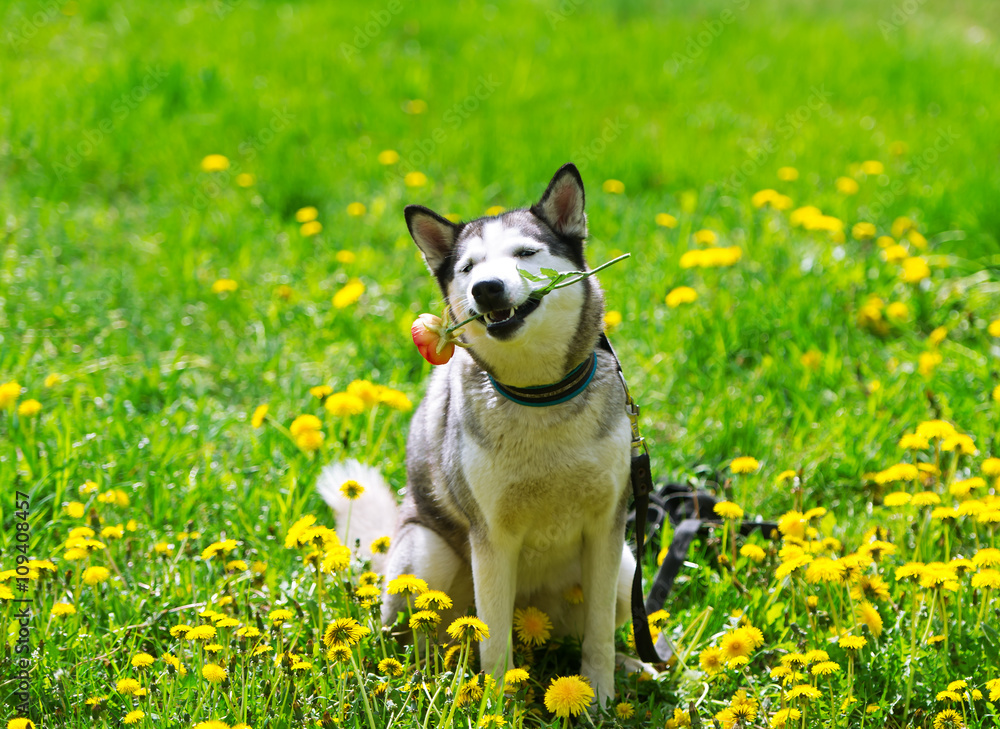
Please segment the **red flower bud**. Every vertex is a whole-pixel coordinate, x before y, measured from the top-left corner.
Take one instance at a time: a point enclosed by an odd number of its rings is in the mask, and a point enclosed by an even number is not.
[[[411,333],[414,343],[422,356],[433,365],[442,365],[449,361],[454,354],[455,346],[451,336],[447,331],[447,327],[440,317],[431,314],[423,313],[413,323],[411,327]]]

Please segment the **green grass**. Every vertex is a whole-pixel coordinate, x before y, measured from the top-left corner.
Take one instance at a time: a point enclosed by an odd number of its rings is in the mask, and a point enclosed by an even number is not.
[[[31,494],[31,556],[58,564],[35,590],[33,718],[46,726],[84,726],[83,698],[111,695],[95,726],[117,726],[133,700],[152,725],[182,727],[215,717],[235,721],[276,709],[269,726],[297,726],[337,714],[340,675],[318,656],[313,572],[283,543],[288,528],[304,513],[332,521],[312,487],[321,464],[348,454],[373,461],[401,486],[407,416],[383,408],[343,428],[307,391],[320,383],[341,391],[356,378],[392,386],[418,402],[429,368],[409,342],[409,322],[442,302],[401,221],[404,204],[419,203],[466,218],[535,201],[561,163],[576,161],[587,184],[591,263],[631,251],[633,258],[600,274],[609,306],[624,318],[612,337],[640,406],[656,474],[717,488],[766,518],[820,505],[831,511],[821,530],[855,551],[867,526],[885,526],[904,556],[943,554],[943,531],[916,512],[900,515],[880,505],[889,488],[864,477],[902,459],[896,441],[923,421],[940,416],[974,437],[980,454],[934,485],[947,501],[947,479],[977,474],[984,458],[997,455],[997,341],[986,329],[1000,314],[998,95],[997,8],[983,0],[945,8],[926,4],[896,24],[892,2],[705,2],[687,9],[640,2],[475,4],[284,4],[231,2],[176,3],[0,3],[0,207],[4,253],[0,265],[0,382],[16,380],[43,408],[34,419],[0,412],[0,507],[6,568],[14,567],[15,490]],[[249,625],[278,605],[301,605],[284,639],[304,653],[317,648],[315,671],[296,696],[277,668],[226,684],[236,708],[192,676],[182,691],[164,674],[143,701],[118,697],[113,689],[135,651],[178,651],[167,630],[225,594],[238,599],[228,610]],[[901,621],[885,608],[886,635],[854,686],[862,704],[881,704],[880,722],[902,722],[906,661],[918,661],[908,721],[929,727],[947,678],[983,685],[998,657],[986,637],[951,640],[949,650],[910,648],[909,626],[941,628],[924,608],[915,616],[904,586],[892,583]],[[701,545],[670,606],[669,629],[679,638],[709,603],[717,607],[691,653],[713,645],[729,611],[743,607],[769,641],[751,665],[754,680],[715,678],[700,710],[706,723],[740,687],[757,686],[781,653],[820,639],[769,615],[773,569],[747,579],[748,594],[734,590],[714,540]],[[905,284],[874,242],[853,239],[851,225],[867,220],[885,235],[905,215],[927,239],[931,279],[921,286]],[[115,581],[99,591],[79,586],[79,562],[65,561],[62,546],[74,526],[128,523],[138,527],[90,559],[114,567]],[[705,677],[673,670],[653,687],[621,681],[623,698],[651,702],[656,722],[703,695]],[[791,225],[788,211],[756,210],[750,196],[769,187],[845,221],[845,240]],[[302,413],[322,414],[328,436],[318,455],[303,454],[278,427],[251,428],[248,414],[262,402],[282,427]],[[744,254],[731,269],[682,269],[693,231],[708,228]],[[230,575],[196,557],[223,536],[241,542],[234,558],[268,563],[266,573]],[[908,316],[879,332],[858,325],[858,314],[870,296],[907,305]],[[571,648],[537,657],[533,709],[551,677],[574,670]],[[762,461],[745,501],[726,468],[740,454]],[[950,553],[969,556],[992,531],[964,526],[951,533]],[[128,508],[101,503],[77,490],[87,480],[129,494]],[[358,303],[337,310],[330,297],[355,276],[366,286]],[[364,47],[346,52],[373,11],[390,15]],[[316,205],[323,232],[301,236],[295,210]],[[681,284],[696,288],[698,301],[673,310],[663,300]],[[50,621],[49,608],[62,598],[78,605],[73,618]],[[232,161],[226,172],[202,172],[199,162],[213,152]],[[990,601],[964,579],[965,611]],[[930,375],[919,374],[919,356],[935,350],[943,357]],[[215,295],[211,284],[226,277],[239,282],[236,292]],[[884,162],[883,176],[857,173],[864,159]],[[345,723],[367,724],[353,693]],[[860,181],[856,196],[836,191],[840,175]],[[153,554],[157,542],[172,543],[179,562]],[[84,521],[66,514],[69,501],[88,502]],[[322,609],[327,621],[346,607],[341,594]],[[774,480],[786,468],[800,473],[796,489]],[[991,709],[976,708],[967,722],[988,727]],[[422,188],[403,184],[410,168],[428,175]],[[8,664],[0,670],[0,694],[13,693]],[[601,191],[606,179],[622,180],[624,195]],[[377,162],[385,148],[400,152],[396,166]],[[657,213],[676,215],[676,229],[656,225]],[[524,725],[557,724],[543,709]],[[795,182],[777,179],[783,165],[800,170]],[[3,614],[13,651],[13,603]],[[928,336],[942,326],[948,335],[935,349]],[[367,206],[361,218],[345,212],[355,200]],[[399,726],[427,717],[427,702]],[[253,174],[254,185],[236,185],[237,173]]]

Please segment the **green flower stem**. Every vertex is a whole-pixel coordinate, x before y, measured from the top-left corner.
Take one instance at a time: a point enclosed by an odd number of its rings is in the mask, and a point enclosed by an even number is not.
[[[363,678],[357,662],[355,661],[355,657],[353,651],[351,653],[351,661],[354,672],[362,697],[366,715],[370,729],[376,729],[364,684]],[[359,653],[360,655],[360,646]]]

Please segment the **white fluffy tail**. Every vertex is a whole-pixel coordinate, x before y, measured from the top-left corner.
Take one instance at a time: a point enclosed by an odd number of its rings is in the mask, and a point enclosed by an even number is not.
[[[360,540],[362,554],[367,554],[372,542],[380,537],[391,535],[394,529],[398,508],[394,493],[378,469],[352,459],[327,465],[320,474],[317,484],[318,492],[335,512],[338,536],[344,544],[353,548],[355,540]],[[352,502],[341,493],[341,487],[347,480],[354,480],[365,488],[363,494]]]

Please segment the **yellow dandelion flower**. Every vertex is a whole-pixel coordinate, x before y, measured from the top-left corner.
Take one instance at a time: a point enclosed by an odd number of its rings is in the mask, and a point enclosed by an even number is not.
[[[455,703],[459,707],[479,702],[483,695],[483,688],[479,682],[479,674],[475,674],[472,678],[465,681],[460,685],[455,698]]]
[[[886,313],[889,318],[897,322],[905,322],[909,317],[910,312],[908,306],[902,302],[893,302],[886,308]]]
[[[606,193],[613,194],[622,194],[625,190],[625,186],[622,181],[614,179],[609,179],[604,181],[602,188]]]
[[[818,557],[808,565],[805,576],[807,581],[812,584],[833,582],[834,583],[842,583],[846,577],[846,568],[843,561],[824,557]]]
[[[205,679],[211,683],[220,683],[226,680],[227,676],[227,672],[225,668],[216,664],[208,663],[202,668],[202,674]]]
[[[898,442],[898,446],[903,449],[910,450],[924,450],[930,447],[929,441],[925,436],[914,433],[910,434],[904,434]]]
[[[752,473],[758,470],[760,466],[760,464],[758,460],[752,457],[744,457],[734,458],[730,465],[730,469],[733,473],[740,474],[745,474]]]
[[[747,632],[742,629],[728,631],[721,640],[720,646],[722,658],[728,662],[737,657],[747,657],[752,653],[754,646],[754,640]]]
[[[347,480],[340,486],[340,492],[348,499],[353,501],[360,497],[365,491],[364,487],[355,480]]]
[[[546,708],[560,718],[579,715],[589,706],[594,697],[594,692],[586,680],[579,676],[567,676],[553,679],[545,694],[544,701]]]
[[[861,575],[854,579],[854,583],[851,589],[851,595],[854,599],[859,601],[876,599],[881,600],[888,600],[890,595],[888,586],[880,575]]]
[[[107,568],[99,566],[92,566],[84,570],[82,574],[82,579],[85,584],[92,586],[102,584],[108,580],[110,576],[110,572]]]
[[[863,636],[848,635],[840,638],[839,645],[844,649],[850,651],[856,651],[861,649],[867,644],[867,640]]]
[[[320,385],[309,388],[309,393],[314,397],[320,400],[322,400],[333,393],[333,388],[327,385]]]
[[[404,668],[400,662],[394,658],[385,658],[378,662],[378,672],[389,676],[396,677],[402,676],[404,672]]]
[[[618,311],[611,310],[606,312],[603,317],[604,329],[610,333],[620,326],[623,320],[622,314]]]
[[[837,663],[830,661],[823,661],[818,663],[811,668],[811,674],[818,676],[827,676],[840,671],[840,667]]]
[[[904,506],[910,503],[913,497],[907,492],[893,492],[885,496],[883,500],[884,505],[891,508]]]
[[[325,630],[323,637],[324,644],[328,647],[338,644],[354,645],[371,632],[371,630],[360,624],[353,618],[339,618],[330,623]]]
[[[883,627],[883,620],[876,607],[869,602],[865,601],[859,604],[856,609],[858,620],[863,623],[876,638],[881,634]]]
[[[132,657],[130,662],[133,667],[138,668],[145,668],[153,664],[154,660],[153,656],[147,653],[138,653]]]
[[[134,710],[127,713],[122,720],[124,724],[129,725],[135,724],[141,721],[146,715],[142,710]]]
[[[933,722],[934,729],[960,729],[966,725],[962,719],[962,715],[956,711],[951,709],[946,709],[935,715]]]
[[[216,637],[216,627],[209,625],[202,625],[191,628],[185,632],[184,637],[188,641],[201,640],[205,641]]]
[[[415,604],[418,609],[430,609],[445,610],[453,607],[453,601],[448,595],[441,591],[437,590],[428,590],[416,597]]]
[[[74,605],[63,602],[59,602],[54,604],[51,610],[51,615],[54,617],[62,617],[75,614],[77,611]]]
[[[801,714],[800,710],[793,708],[787,708],[777,711],[772,716],[769,725],[772,729],[780,729],[788,725],[794,725],[801,718]]]
[[[785,696],[789,699],[794,699],[802,697],[809,699],[819,698],[822,694],[820,690],[808,684],[800,684],[789,689]]]
[[[572,586],[564,591],[562,597],[568,604],[577,605],[582,604],[583,600],[583,591],[581,585],[577,584]]]
[[[133,695],[141,688],[141,684],[137,680],[130,678],[126,678],[119,680],[116,684],[116,690],[119,694],[126,695]]]
[[[320,233],[323,229],[323,225],[317,220],[303,223],[300,227],[300,234],[304,237],[311,237]]]
[[[387,166],[392,165],[398,162],[400,158],[399,154],[394,150],[389,149],[380,151],[377,157],[377,161],[381,164]]]
[[[346,211],[349,216],[354,217],[360,217],[366,214],[367,208],[362,202],[353,202],[347,205]]]
[[[10,381],[0,385],[0,409],[6,409],[16,401],[20,395],[21,387],[19,383],[15,381]]]
[[[388,551],[390,546],[391,540],[389,536],[384,536],[376,539],[370,544],[370,550],[372,554],[386,554]]]
[[[673,289],[667,294],[665,302],[669,308],[676,308],[687,303],[692,303],[697,300],[697,293],[693,288],[686,286],[681,286]]]
[[[931,271],[929,266],[924,258],[920,257],[908,257],[902,261],[902,280],[907,283],[918,283],[930,277]]]
[[[454,620],[447,629],[448,634],[455,640],[461,642],[468,641],[478,641],[489,638],[489,630],[487,625],[477,617],[465,616]]]
[[[413,630],[431,631],[441,622],[441,616],[437,612],[430,610],[420,610],[412,614],[409,620],[409,627]]]
[[[1000,571],[994,569],[986,568],[974,575],[971,580],[971,586],[976,589],[996,589],[1000,588]]]
[[[547,642],[550,637],[553,625],[548,615],[535,607],[529,607],[515,610],[513,627],[518,638],[524,645],[542,645]]]
[[[313,206],[307,206],[296,211],[295,216],[296,223],[306,223],[314,221],[318,218],[319,212],[317,208]]]
[[[28,418],[33,417],[39,413],[42,409],[42,405],[37,399],[27,399],[20,403],[17,409],[17,413],[22,417]]]
[[[323,425],[317,416],[309,414],[305,414],[296,418],[289,427],[289,431],[294,438],[308,431],[319,431]]]
[[[786,537],[797,538],[804,538],[806,522],[802,513],[794,510],[786,513],[779,518],[778,527],[780,533]]]
[[[529,678],[529,672],[523,668],[515,668],[507,671],[505,674],[503,683],[505,687],[515,687],[527,682]]]
[[[859,185],[854,179],[846,177],[840,177],[835,180],[835,185],[839,193],[846,195],[852,195],[857,193],[859,189]]]
[[[405,594],[418,595],[427,591],[428,587],[427,582],[411,574],[402,574],[387,583],[387,590],[388,594]]]
[[[343,309],[357,302],[365,291],[365,285],[360,279],[355,277],[349,280],[334,296],[332,300],[334,308],[339,309]]]
[[[678,224],[678,221],[676,217],[667,213],[658,213],[655,217],[655,223],[661,227],[672,228],[676,228]]]
[[[238,283],[232,279],[225,278],[216,280],[211,287],[212,292],[218,294],[235,292],[238,288]]]
[[[229,159],[224,155],[215,153],[205,156],[201,161],[200,165],[202,170],[206,172],[211,172],[224,171],[230,168],[230,164]]]
[[[941,445],[942,451],[955,451],[958,453],[968,455],[976,455],[978,452],[972,438],[967,435],[957,433],[949,437],[945,438]]]
[[[427,176],[423,173],[418,171],[413,171],[406,174],[404,178],[404,184],[408,187],[421,187],[427,184],[428,180]]]
[[[777,177],[783,181],[792,181],[797,180],[799,176],[799,172],[795,167],[787,166],[780,167],[777,172]]]
[[[347,392],[331,394],[325,401],[324,406],[332,415],[340,417],[361,414],[365,409],[365,404],[363,400],[355,395]]]
[[[722,670],[723,665],[722,660],[722,651],[715,647],[707,648],[698,654],[698,665],[700,665],[702,670],[710,676],[714,676],[717,673]]]
[[[378,391],[378,402],[387,405],[391,408],[403,412],[407,412],[411,411],[413,407],[412,403],[405,393],[395,389],[386,387],[380,387]]]
[[[877,235],[877,230],[875,225],[869,222],[857,222],[852,228],[852,236],[858,240],[869,240],[873,238]]]
[[[860,167],[861,171],[868,175],[881,175],[884,171],[884,166],[882,162],[875,160],[865,160]]]
[[[719,237],[715,231],[708,229],[703,229],[696,231],[693,235],[693,239],[696,244],[706,246],[713,246],[718,243]]]
[[[742,518],[744,514],[743,509],[734,503],[727,501],[722,501],[715,504],[714,509],[715,514],[725,519],[737,520]]]

